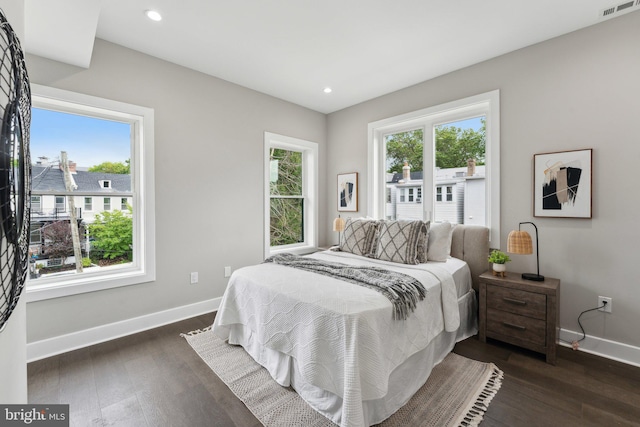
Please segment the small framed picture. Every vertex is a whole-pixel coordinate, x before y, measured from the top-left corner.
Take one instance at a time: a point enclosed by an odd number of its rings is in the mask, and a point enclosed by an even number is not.
[[[592,149],[578,150],[538,154],[534,155],[534,217],[583,218],[592,218]]]
[[[349,211],[354,212],[358,211],[358,175],[357,171],[352,173],[338,174],[337,179],[337,201],[338,211]]]

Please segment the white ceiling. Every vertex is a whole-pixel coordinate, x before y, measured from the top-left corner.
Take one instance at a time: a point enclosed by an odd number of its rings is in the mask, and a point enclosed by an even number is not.
[[[25,0],[25,50],[30,53],[84,67],[89,67],[94,36],[324,113],[329,113],[444,74],[602,21],[601,14],[604,9],[625,3],[629,0],[457,0],[251,0],[229,1],[192,0]],[[153,22],[144,15],[146,9],[154,9],[163,14],[163,21]],[[627,10],[640,10],[640,0],[635,0],[635,5]],[[328,86],[334,90],[326,95],[322,89]]]

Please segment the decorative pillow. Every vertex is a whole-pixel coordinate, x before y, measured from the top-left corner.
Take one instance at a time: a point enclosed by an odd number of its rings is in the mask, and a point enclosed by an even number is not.
[[[428,236],[430,225],[430,221],[424,221],[425,227],[423,227],[420,239],[418,242],[417,251],[418,263],[426,263],[428,260]]]
[[[348,218],[346,222],[342,241],[340,245],[340,251],[349,252],[358,255],[370,257],[375,256],[375,245],[377,238],[379,223],[377,220]]]
[[[408,264],[418,264],[418,244],[426,233],[426,224],[421,221],[394,220],[396,221],[384,221],[381,226],[377,245],[376,258],[387,261]]]
[[[448,222],[443,222],[441,223],[431,224],[428,235],[427,258],[430,261],[435,261],[446,262],[449,256],[451,249],[452,232],[453,230],[452,225]]]

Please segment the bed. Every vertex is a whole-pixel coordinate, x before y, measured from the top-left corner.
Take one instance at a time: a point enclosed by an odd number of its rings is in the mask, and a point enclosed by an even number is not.
[[[445,234],[446,257],[439,262],[427,260],[427,239],[422,262],[415,264],[373,258],[356,250],[322,251],[306,257],[321,263],[336,263],[353,267],[370,266],[418,279],[426,290],[425,296],[405,318],[398,317],[390,300],[375,290],[338,278],[274,263],[265,263],[236,270],[230,280],[213,325],[214,333],[234,345],[240,345],[259,363],[266,368],[280,385],[293,387],[310,406],[340,426],[367,426],[379,423],[401,408],[426,381],[431,371],[453,348],[456,342],[477,333],[476,294],[478,275],[487,269],[488,231],[485,227],[457,225]],[[368,240],[369,244],[380,245],[380,235]],[[436,227],[432,226],[428,239],[435,241]]]

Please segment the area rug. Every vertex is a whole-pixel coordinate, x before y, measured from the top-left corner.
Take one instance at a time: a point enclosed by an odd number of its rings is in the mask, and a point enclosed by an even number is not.
[[[495,365],[472,360],[451,352],[441,363],[435,366],[427,382],[404,407],[378,426],[385,427],[428,426],[438,427],[451,426],[474,426],[479,424],[490,402],[501,386],[503,374]],[[265,427],[308,427],[335,427],[335,424],[314,410],[291,388],[282,387],[271,378],[270,374],[247,354],[242,347],[230,345],[213,334],[210,329],[181,334],[204,361],[259,420]]]

